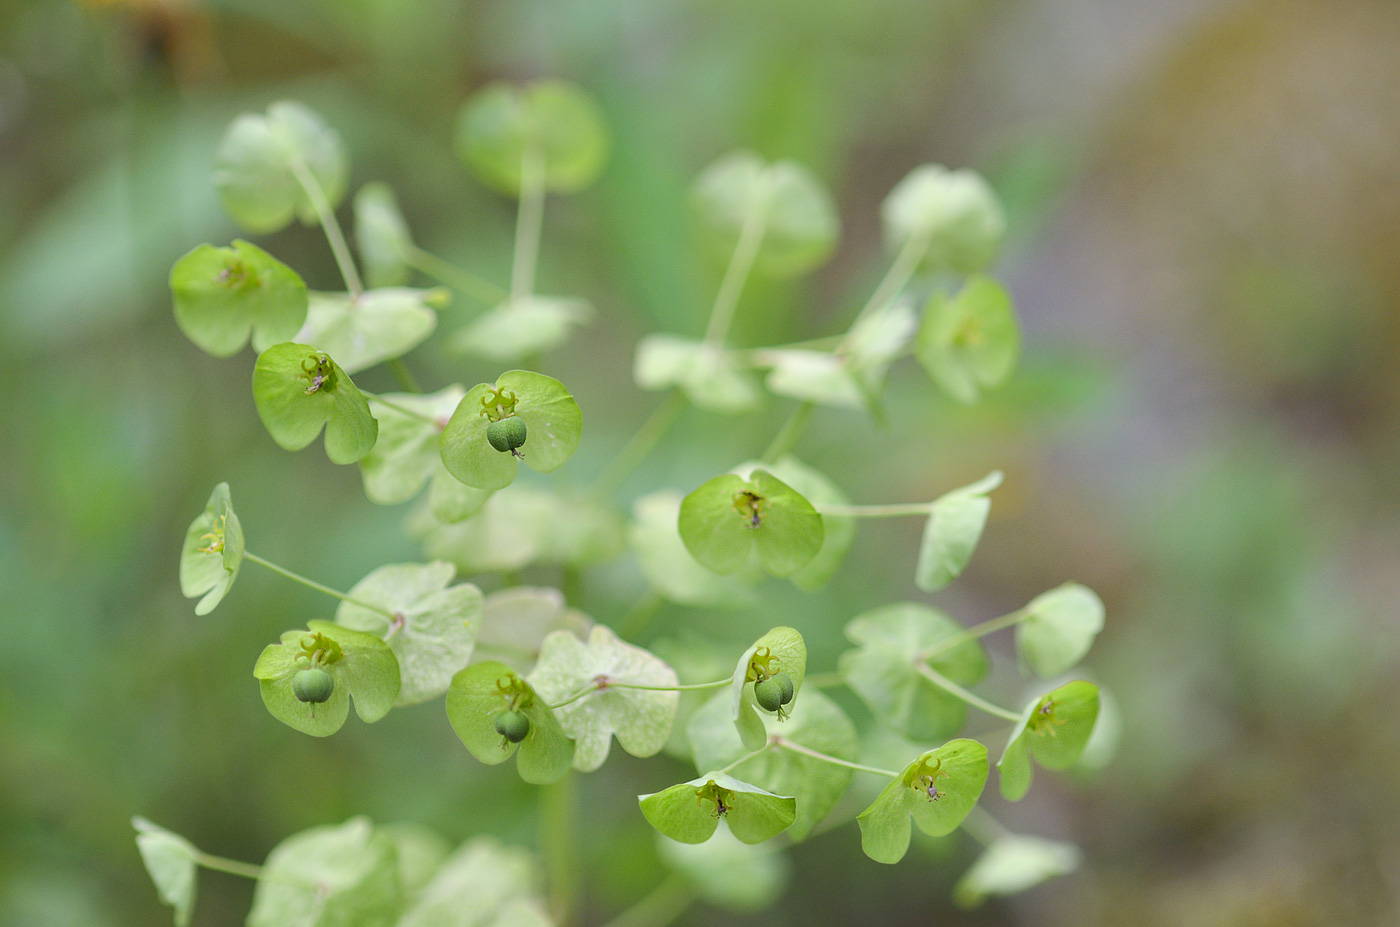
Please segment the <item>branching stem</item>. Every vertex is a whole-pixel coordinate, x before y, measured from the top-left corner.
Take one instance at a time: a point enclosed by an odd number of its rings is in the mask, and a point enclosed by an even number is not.
[[[286,569],[245,549],[244,558],[267,568],[289,579],[322,593],[384,616],[392,623],[398,616],[389,610],[353,597]]]
[[[868,505],[844,505],[832,504],[822,505],[819,510],[821,515],[862,518],[874,518],[928,515],[932,510],[932,503],[908,503],[904,504]]]
[[[1017,624],[1027,616],[1026,611],[1016,611],[975,625],[940,641],[919,655],[920,660],[924,661],[948,651],[970,640],[976,639]]]
[[[291,161],[292,172],[309,199],[321,225],[341,274],[352,299],[358,299],[363,292],[364,288],[342,231],[323,189],[319,182],[301,158],[295,156]]]
[[[389,400],[378,394],[362,390],[362,394],[369,400],[401,414],[431,424],[440,429],[443,427],[442,423],[435,417],[409,408],[394,401]]]
[[[914,663],[916,671],[939,687],[969,704],[986,712],[1010,721],[1014,723],[1020,721],[1020,715],[983,699],[934,670],[924,660],[919,660]]]
[[[762,210],[753,210],[745,220],[725,274],[721,282],[706,330],[704,341],[708,346],[717,347],[722,346],[729,332],[743,287],[749,275],[766,230],[766,218]]]
[[[773,746],[811,757],[831,764],[889,778],[897,777],[900,772],[855,763],[817,751],[787,739],[779,735],[770,735],[770,742]]]
[[[460,268],[445,260],[416,246],[411,246],[404,256],[405,262],[411,267],[455,289],[468,294],[483,304],[494,305],[504,300],[510,295],[507,290],[475,274]]]
[[[521,185],[512,268],[510,298],[513,306],[517,306],[533,294],[535,272],[540,244],[545,194],[545,158],[535,146],[528,146],[522,156]]]
[[[594,484],[594,491],[604,496],[618,490],[626,478],[654,448],[679,415],[685,405],[684,395],[674,389],[652,413],[623,448],[598,476]]]

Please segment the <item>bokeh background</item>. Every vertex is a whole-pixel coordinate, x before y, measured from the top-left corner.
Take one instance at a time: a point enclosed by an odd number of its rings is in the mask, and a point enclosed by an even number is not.
[[[987,805],[1014,829],[1079,842],[1087,857],[1081,873],[970,913],[951,908],[948,887],[976,853],[972,842],[921,843],[893,869],[864,860],[852,825],[796,849],[794,889],[769,913],[740,917],[697,906],[684,924],[1370,925],[1400,919],[1400,741],[1396,617],[1400,579],[1400,6],[1390,0],[535,0],[466,3],[443,0],[12,0],[0,7],[0,365],[0,924],[105,926],[167,923],[138,859],[128,819],[142,813],[222,855],[259,861],[287,833],[359,814],[426,823],[457,840],[481,831],[535,843],[534,791],[466,756],[434,702],[313,742],[267,716],[249,672],[256,653],[282,630],[331,613],[331,603],[251,566],[218,614],[197,620],[175,581],[180,538],[216,481],[229,480],[253,550],[342,589],[379,564],[420,556],[400,530],[404,511],[366,503],[356,469],[279,451],[258,425],[247,384],[252,355],[215,361],[184,340],[173,324],[165,279],[172,261],[195,244],[235,237],[208,184],[212,149],[230,117],[288,96],[308,102],[341,131],[353,159],[352,186],[379,178],[395,186],[420,244],[494,280],[507,277],[514,205],[473,182],[450,153],[451,122],[465,95],[488,80],[555,76],[579,82],[600,99],[615,139],[611,165],[597,187],[547,206],[541,290],[591,298],[599,320],[544,365],[571,386],[589,418],[585,445],[557,479],[585,486],[659,400],[630,386],[631,348],[645,331],[700,332],[719,273],[697,246],[686,197],[692,176],[737,146],[807,163],[836,193],[845,232],[838,254],[810,280],[746,290],[735,341],[752,346],[840,332],[884,269],[878,203],[907,170],[927,160],[983,170],[1006,201],[1012,233],[999,271],[1016,296],[1027,339],[1015,380],[970,411],[941,398],[912,363],[894,372],[889,429],[834,411],[820,412],[797,451],[865,502],[927,499],[999,466],[1008,473],[982,547],[964,578],[935,601],[968,622],[1000,614],[1069,578],[1099,590],[1110,618],[1087,669],[1117,694],[1126,722],[1118,760],[1093,781],[1042,775],[1026,803]],[[640,639],[690,627],[725,646],[787,621],[806,632],[816,669],[833,665],[845,621],[868,606],[910,597],[917,523],[865,522],[840,580],[812,597],[769,582],[765,608],[731,614],[667,608]],[[599,924],[649,890],[664,872],[632,796],[675,781],[681,765],[614,754],[581,788],[587,867],[582,923]],[[617,498],[666,485],[685,490],[761,449],[791,403],[739,420],[692,412]],[[339,286],[319,229],[295,227],[260,241],[319,288]],[[251,885],[206,874],[196,924],[241,923]],[[409,360],[429,384],[488,379],[495,372],[424,347]],[[578,604],[606,622],[627,610],[621,585],[582,581]],[[1019,692],[1006,640],[992,639],[1000,668],[988,691]],[[461,296],[442,318],[448,332],[479,308]],[[522,578],[554,585],[559,573],[537,567]]]

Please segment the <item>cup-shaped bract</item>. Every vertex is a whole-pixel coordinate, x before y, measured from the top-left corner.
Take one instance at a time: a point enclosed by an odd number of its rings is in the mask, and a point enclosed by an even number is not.
[[[980,175],[970,169],[950,170],[940,165],[929,164],[918,167],[897,184],[885,200],[882,208],[886,239],[893,249],[916,248],[921,265],[929,270],[971,273],[985,269],[997,258],[1005,231],[1005,217],[995,194]]]
[[[754,551],[762,567],[776,577],[790,576],[809,564],[822,548],[824,537],[823,519],[804,496],[763,468],[755,468],[746,477],[731,473],[712,478],[683,499],[678,520],[679,533],[691,555],[702,565],[719,574],[732,574],[743,568]]]
[[[232,506],[228,483],[220,483],[215,488],[200,515],[191,523],[182,546],[180,576],[182,594],[188,598],[202,597],[195,610],[197,615],[207,614],[217,606],[236,580],[243,559],[245,542],[240,522]]]
[[[929,297],[916,340],[916,357],[934,382],[945,392],[959,402],[970,405],[976,402],[983,391],[1000,385],[1006,381],[1014,369],[1020,354],[1020,334],[1012,300],[1008,291],[992,278],[979,275],[971,278],[955,296],[937,290]]]
[[[453,414],[440,439],[441,458],[448,471],[461,482],[480,489],[499,490],[514,482],[520,460],[536,472],[549,473],[563,465],[577,448],[582,432],[582,416],[579,407],[562,383],[548,376],[526,370],[512,370],[501,375],[494,384],[479,384],[467,392]],[[507,413],[519,416],[527,425],[528,439],[519,452],[502,452],[493,447],[487,438],[487,428],[492,421],[505,417]]]
[[[259,247],[238,239],[225,249],[203,243],[179,259],[172,268],[169,280],[177,325],[192,342],[211,355],[222,357],[236,354],[251,338],[255,350],[261,351],[274,344],[292,339],[304,323],[308,309],[308,291],[299,274]]]
[[[381,181],[364,184],[358,191],[353,201],[355,240],[367,283],[371,287],[392,287],[404,285],[409,277],[409,261],[414,247],[410,231],[391,187]]]
[[[356,462],[370,452],[376,442],[378,427],[365,398],[345,371],[325,352],[311,345],[288,342],[272,346],[260,354],[253,373],[254,400],[260,417],[276,444],[288,450],[300,450],[312,442],[325,426],[325,452],[333,463],[344,464]]]
[[[1002,796],[1010,801],[1018,801],[1029,791],[1033,775],[1032,759],[1049,769],[1064,770],[1074,765],[1083,752],[1093,732],[1099,712],[1099,693],[1096,685],[1077,679],[1034,700],[1022,714],[997,765]]]
[[[517,769],[523,781],[545,785],[561,778],[570,770],[575,750],[574,742],[568,738],[545,700],[525,680],[504,664],[492,660],[469,665],[453,677],[447,694],[446,709],[449,721],[463,744],[476,759],[489,765],[500,764],[517,753]],[[528,734],[518,742],[509,741],[496,730],[495,719],[507,710],[523,713],[530,722]]]
[[[862,833],[862,847],[867,856],[881,863],[896,863],[905,855],[911,838],[910,818],[923,832],[933,836],[943,836],[955,830],[980,799],[989,770],[986,748],[978,741],[959,738],[920,755],[886,786],[874,802],[857,819]]]
[[[560,192],[575,192],[591,184],[601,173],[611,147],[608,132],[598,105],[584,90],[565,82],[546,80],[519,87],[505,83],[493,83],[475,93],[463,106],[457,122],[455,142],[458,155],[484,183],[502,192],[518,196],[524,186],[527,157],[536,161],[544,189]]]
[[[393,707],[400,689],[400,675],[397,660],[388,645],[377,636],[325,621],[314,620],[308,623],[308,629],[283,632],[279,643],[267,646],[258,659],[253,674],[258,679],[264,704],[273,716],[299,731],[316,736],[327,736],[336,732],[347,718],[351,699],[360,718],[368,724],[379,720]],[[312,666],[319,667],[331,675],[335,684],[328,700],[318,703],[302,702],[293,692],[293,679],[298,672]]]
[[[792,824],[796,816],[795,798],[777,795],[723,773],[712,772],[656,793],[639,796],[639,803],[646,818],[660,833],[682,843],[692,844],[705,842],[716,832],[720,818],[725,819],[732,834],[746,844],[760,843],[780,833]]]

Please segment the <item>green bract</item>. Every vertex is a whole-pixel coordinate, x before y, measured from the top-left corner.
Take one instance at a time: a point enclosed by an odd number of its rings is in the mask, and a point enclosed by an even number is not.
[[[1104,624],[1105,611],[1103,603],[1093,591],[1077,583],[1067,583],[1037,597],[1021,610],[1016,632],[1016,644],[1021,665],[1043,678],[1058,676],[1072,668],[1086,655]]]
[[[713,837],[702,844],[684,844],[657,834],[657,844],[660,857],[669,868],[685,877],[704,902],[722,909],[742,913],[762,910],[777,901],[790,881],[792,867],[786,855],[742,843],[733,836],[722,818]]]
[[[774,714],[765,717],[766,735],[775,745],[733,767],[736,776],[776,793],[790,795],[796,799],[796,817],[787,834],[794,840],[802,840],[821,822],[846,792],[854,771],[780,746],[789,743],[852,762],[857,758],[858,743],[854,726],[841,708],[817,690],[804,695],[802,712],[781,723]],[[739,737],[731,718],[729,693],[716,694],[690,717],[686,730],[698,769],[722,768],[752,752]]]
[[[318,115],[300,103],[280,102],[271,105],[266,114],[245,114],[238,117],[225,132],[215,155],[213,181],[224,209],[246,230],[257,233],[270,233],[285,227],[295,217],[308,224],[317,220],[317,213],[302,181],[308,180],[318,185],[331,208],[339,202],[345,191],[350,166],[335,132],[324,124]]]
[[[537,472],[548,473],[558,468],[573,454],[581,438],[582,416],[577,404],[562,383],[550,377],[524,370],[512,370],[501,375],[494,385],[482,383],[472,388],[462,399],[442,435],[440,445],[442,460],[449,472],[463,483],[483,489],[502,489],[514,481],[520,459]],[[486,433],[489,423],[512,414],[519,416],[527,425],[530,443],[522,452],[523,458],[498,452],[488,441]]]
[[[987,494],[1002,483],[1001,471],[995,471],[983,479],[945,494],[933,503],[931,514],[925,526],[919,550],[915,574],[915,583],[922,591],[933,592],[942,588],[962,573],[976,548],[986,523],[990,507]]]
[[[679,388],[694,405],[714,411],[734,413],[750,410],[758,404],[760,395],[751,375],[739,369],[732,356],[721,347],[666,334],[657,334],[644,337],[638,345],[634,365],[634,379],[638,387],[644,390]]]
[[[460,353],[504,363],[544,353],[562,345],[570,336],[574,328],[587,322],[594,315],[591,305],[584,300],[531,295],[515,300],[509,300],[479,315],[449,339],[449,348]]]
[[[1066,684],[1037,699],[1028,706],[1012,734],[997,766],[1000,776],[1000,789],[1004,798],[1017,802],[1028,792],[1033,776],[1032,758],[1049,769],[1062,770],[1069,768],[1079,759],[1092,733],[1099,711],[1098,687],[1081,680]]]
[[[739,607],[754,601],[754,594],[735,577],[720,576],[699,563],[688,551],[678,532],[677,524],[682,498],[678,492],[663,490],[638,498],[633,504],[633,522],[628,528],[628,542],[642,571],[655,590],[669,600],[682,604],[717,607]]]
[[[357,714],[367,723],[375,722],[384,716],[394,704],[400,689],[399,666],[390,648],[378,637],[329,622],[312,620],[307,631],[296,630],[284,632],[279,643],[266,646],[257,661],[252,674],[259,680],[262,699],[273,716],[299,731],[316,736],[328,736],[340,728],[348,715],[350,700],[353,696]],[[293,691],[292,680],[297,671],[317,665],[332,675],[334,686],[329,700],[320,704],[300,701]]]
[[[453,677],[446,697],[446,711],[452,727],[468,750],[479,761],[491,765],[499,764],[518,751],[517,767],[520,777],[527,782],[541,784],[557,781],[568,772],[575,752],[574,743],[566,735],[544,699],[526,681],[501,662],[489,661],[468,666]],[[522,712],[530,722],[528,734],[518,743],[507,740],[495,729],[495,718],[506,711]]]
[[[427,564],[399,564],[380,567],[360,581],[348,592],[351,598],[380,607],[394,614],[394,619],[350,601],[342,601],[335,615],[338,624],[373,634],[386,641],[398,662],[401,684],[395,704],[403,707],[438,697],[447,691],[452,676],[469,662],[481,623],[482,597],[480,590],[470,583],[450,585],[456,573],[452,563],[436,562]]]
[[[354,197],[355,239],[367,283],[372,287],[388,287],[399,286],[407,282],[409,275],[408,259],[414,247],[407,224],[400,210],[392,188],[380,181],[363,185]]]
[[[803,274],[821,264],[833,250],[840,231],[835,209],[825,188],[809,171],[791,160],[767,164],[753,152],[741,151],[725,155],[704,170],[695,183],[692,199],[702,224],[717,253],[729,259],[747,227],[760,237],[753,266],[761,273],[779,278]]]
[[[748,844],[759,843],[777,835],[793,823],[796,813],[795,798],[776,795],[723,773],[713,772],[657,793],[639,796],[640,807],[648,821],[662,834],[676,841],[689,844],[702,843],[713,835],[721,818],[725,819],[733,836]]]
[[[889,367],[901,353],[918,325],[913,309],[902,300],[862,315],[852,327],[837,351],[832,353],[794,348],[756,351],[758,363],[772,368],[764,384],[774,393],[837,408],[866,409],[877,416],[882,415],[880,397]]]
[[[826,585],[840,567],[855,537],[855,519],[845,516],[822,515],[823,539],[822,546],[814,558],[790,577],[793,584],[804,591],[814,591]],[[849,504],[849,500],[839,487],[824,475],[788,454],[771,465],[770,472],[798,492],[819,510],[825,506]]]
[[[578,744],[572,764],[584,773],[599,768],[609,753],[611,737],[615,735],[620,746],[633,756],[648,757],[660,751],[668,739],[676,714],[679,697],[676,674],[665,662],[645,650],[620,640],[609,628],[594,625],[585,644],[568,631],[555,631],[544,639],[535,668],[528,678],[531,684],[555,709],[563,729]]]
[[[863,848],[867,856],[879,862],[893,864],[905,856],[911,837],[910,816],[922,831],[932,836],[943,836],[955,830],[976,804],[984,787],[989,768],[986,748],[974,740],[958,739],[920,755],[886,786],[874,803],[858,816]]]
[[[265,251],[245,241],[235,240],[229,248],[219,248],[204,243],[180,258],[172,268],[169,280],[177,323],[186,336],[207,353],[220,357],[235,354],[248,342],[251,331],[254,348],[259,351],[294,337],[306,318],[308,306],[307,288],[299,275]]]
[[[977,173],[967,169],[950,171],[939,165],[924,165],[911,172],[888,195],[882,209],[887,241],[895,248],[903,248],[913,240],[920,251],[922,265],[930,269],[969,273],[983,270],[996,259],[1005,230],[1004,216],[994,193]]]
[[[877,719],[914,741],[938,740],[956,733],[966,719],[966,703],[938,686],[918,670],[922,655],[927,654],[926,662],[936,672],[962,686],[974,685],[987,675],[990,663],[979,641],[968,639],[946,650],[938,650],[938,645],[962,632],[961,626],[941,612],[915,602],[889,605],[861,614],[846,626],[846,636],[859,647],[841,654],[838,669],[851,688],[865,701]]]
[[[755,701],[754,687],[758,680],[781,672],[788,676],[793,686],[793,696],[784,705],[783,716],[791,714],[805,675],[807,653],[803,636],[793,628],[780,626],[770,630],[742,654],[733,675],[728,696],[730,704],[730,717],[739,734],[744,747],[751,751],[761,748],[769,737]]]
[[[520,194],[526,153],[539,158],[544,188],[569,193],[586,187],[597,178],[607,159],[610,141],[597,104],[581,89],[559,81],[540,81],[520,88],[504,83],[494,83],[475,93],[464,106],[458,120],[455,138],[457,153],[482,181],[505,193]]]
[[[1073,872],[1079,866],[1080,854],[1075,845],[1019,835],[1007,835],[996,839],[954,886],[953,899],[959,906],[971,908],[981,904],[988,896],[1013,894],[1026,890],[1047,880]]]
[[[975,403],[983,390],[1002,385],[1013,371],[1020,352],[1020,336],[1010,294],[994,279],[976,275],[954,297],[937,290],[930,296],[918,334],[916,353],[918,359],[935,383],[954,399],[966,404]]]
[[[185,839],[140,817],[134,817],[131,822],[137,833],[136,840],[141,857],[162,901],[174,908],[174,922],[177,927],[185,927],[189,924],[197,894],[197,849]]]
[[[273,346],[260,354],[253,375],[253,393],[259,416],[275,442],[286,450],[299,450],[312,442],[325,426],[325,448],[330,461],[340,464],[353,463],[369,453],[376,441],[378,427],[365,398],[349,377],[328,354],[310,345],[289,342]]]
[[[421,490],[424,483],[441,470],[443,478],[455,486],[464,486],[442,469],[439,450],[440,435],[466,391],[461,386],[453,385],[432,394],[386,394],[369,400],[371,410],[378,423],[377,440],[372,450],[359,461],[366,497],[378,504],[396,504],[409,500]],[[489,497],[489,492],[462,487],[478,498],[472,512]]]
[[[248,927],[325,927],[393,923],[402,909],[404,900],[395,844],[391,838],[374,830],[368,820],[359,816],[340,825],[313,828],[291,836],[274,848],[267,858],[255,890],[253,904],[247,922]]]
[[[754,550],[764,569],[778,577],[790,576],[809,564],[821,549],[824,539],[822,518],[803,496],[766,470],[754,468],[747,478],[733,473],[713,478],[685,497],[680,508],[678,529],[687,549],[703,566],[722,575],[740,571]]]
[[[236,580],[244,554],[244,537],[239,520],[232,507],[228,483],[221,483],[215,487],[203,511],[189,526],[182,548],[180,566],[181,593],[188,598],[204,596],[194,609],[197,615],[207,614],[217,606]]]
[[[448,290],[440,288],[429,290],[395,287],[365,291],[356,297],[346,293],[312,293],[304,326],[295,335],[296,340],[315,344],[333,356],[345,371],[352,374],[407,353],[424,341],[434,330],[437,320],[433,306],[442,307],[449,298]]]

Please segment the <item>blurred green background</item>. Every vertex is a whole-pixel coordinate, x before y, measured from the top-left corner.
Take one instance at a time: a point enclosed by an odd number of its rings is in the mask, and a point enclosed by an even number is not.
[[[536,795],[508,767],[482,768],[458,744],[435,701],[316,742],[265,713],[250,675],[255,655],[282,630],[331,613],[331,602],[251,567],[218,614],[196,620],[175,579],[180,539],[216,481],[230,481],[251,549],[342,589],[379,564],[420,556],[399,528],[405,511],[367,504],[356,469],[278,450],[256,420],[248,384],[251,357],[209,359],[175,330],[165,279],[172,262],[196,243],[235,237],[208,181],[213,147],[229,118],[288,96],[308,102],[342,133],[353,160],[352,187],[379,178],[394,185],[421,245],[499,282],[507,278],[514,205],[472,182],[449,151],[450,124],[465,95],[491,78],[564,77],[599,97],[614,135],[614,156],[600,185],[548,204],[540,291],[588,296],[599,319],[543,367],[569,384],[589,419],[583,447],[555,479],[585,487],[659,400],[630,386],[632,346],[645,331],[700,332],[719,273],[697,246],[685,195],[697,170],[737,146],[806,163],[835,191],[845,231],[837,256],[811,279],[747,290],[734,341],[751,346],[840,332],[885,268],[878,203],[911,167],[929,160],[984,171],[1007,202],[1012,236],[1002,267],[1026,327],[1025,359],[1013,382],[970,411],[940,398],[913,364],[896,368],[886,431],[846,412],[821,411],[796,451],[864,502],[928,499],[999,466],[1008,477],[969,573],[936,601],[967,622],[1002,614],[1068,578],[1097,589],[1110,618],[1087,669],[1116,693],[1128,721],[1118,761],[1091,783],[1042,774],[1026,803],[987,805],[1014,829],[1080,842],[1088,860],[1081,873],[969,914],[950,907],[948,887],[976,853],[971,842],[920,843],[897,868],[866,861],[852,825],[796,849],[796,885],[771,912],[741,918],[697,906],[681,924],[1373,925],[1400,918],[1400,742],[1396,618],[1400,573],[1400,5],[1388,0],[745,0],[309,0],[12,1],[0,7],[0,596],[0,924],[101,926],[168,923],[136,854],[128,819],[141,813],[222,855],[259,861],[282,836],[353,815],[427,823],[455,840],[481,831],[533,845]],[[734,614],[667,608],[638,642],[689,627],[728,647],[785,621],[806,633],[816,670],[832,667],[846,620],[867,607],[910,597],[918,523],[866,522],[838,582],[810,597],[770,581],[763,609]],[[675,781],[681,765],[615,757],[581,784],[587,867],[583,923],[599,924],[649,890],[664,873],[633,796]],[[692,411],[617,498],[668,485],[683,490],[759,451],[792,404],[774,399],[760,415],[735,420]],[[295,227],[259,241],[321,289],[340,286],[319,229]],[[241,923],[252,886],[206,874],[196,924]],[[625,577],[582,583],[578,605],[615,623],[635,593]],[[409,361],[431,386],[496,374],[426,347]],[[992,640],[1000,664],[991,691],[1019,692],[1005,640]],[[450,332],[478,308],[460,296],[440,326]],[[559,571],[536,568],[524,580],[555,585]],[[369,389],[393,388],[379,369],[362,376]]]

